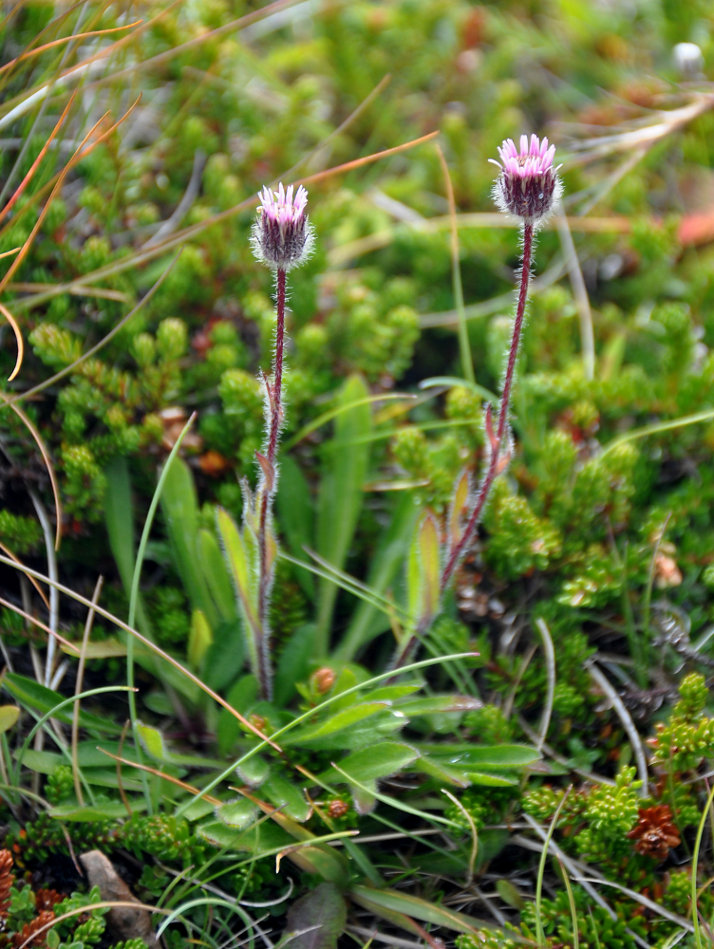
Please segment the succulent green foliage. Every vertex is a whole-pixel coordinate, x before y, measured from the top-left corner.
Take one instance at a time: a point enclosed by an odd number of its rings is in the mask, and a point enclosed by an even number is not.
[[[680,699],[675,706],[668,722],[657,724],[655,736],[651,743],[654,749],[653,762],[666,768],[673,774],[690,771],[697,768],[703,759],[714,755],[714,720],[703,712],[709,697],[709,692],[703,676],[697,673],[692,673],[685,677],[680,686]]]

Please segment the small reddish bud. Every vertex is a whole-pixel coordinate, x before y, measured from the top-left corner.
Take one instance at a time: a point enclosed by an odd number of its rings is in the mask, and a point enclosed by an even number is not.
[[[321,695],[326,693],[331,689],[336,677],[334,670],[329,667],[321,667],[312,674],[311,679],[311,684],[315,692]]]
[[[334,799],[328,803],[327,813],[329,817],[335,819],[345,816],[349,810],[349,805],[344,801],[340,799]]]

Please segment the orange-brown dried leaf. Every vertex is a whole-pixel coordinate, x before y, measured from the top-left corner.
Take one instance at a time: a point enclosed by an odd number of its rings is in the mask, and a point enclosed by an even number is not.
[[[629,838],[636,841],[634,845],[636,851],[644,855],[649,856],[660,862],[666,859],[671,848],[679,845],[680,841],[679,831],[672,822],[672,813],[669,805],[657,805],[652,807],[640,809],[638,822],[634,828],[625,835]]]
[[[13,859],[11,851],[3,848],[0,852],[0,920],[7,917],[9,906],[9,897],[10,889],[14,881],[13,866]]]
[[[46,946],[49,929],[45,927],[54,920],[56,914],[51,910],[43,910],[36,918],[25,925],[20,932],[13,936],[13,945],[14,949],[19,949],[20,946],[27,947],[35,947],[35,949]]]

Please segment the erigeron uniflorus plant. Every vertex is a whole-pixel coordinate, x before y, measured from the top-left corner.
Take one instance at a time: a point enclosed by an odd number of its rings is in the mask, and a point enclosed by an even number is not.
[[[478,488],[474,493],[466,472],[460,476],[454,488],[451,509],[448,519],[444,549],[440,549],[432,515],[427,515],[418,528],[411,559],[414,589],[421,588],[425,593],[413,597],[410,607],[412,626],[410,634],[406,636],[395,661],[396,668],[403,665],[410,657],[417,643],[436,615],[442,598],[473,539],[495,480],[507,467],[512,453],[512,443],[508,420],[512,387],[524,321],[536,231],[559,204],[563,186],[558,175],[560,165],[554,165],[555,148],[543,137],[521,135],[519,148],[510,138],[499,147],[499,161],[491,160],[501,170],[492,190],[499,209],[520,219],[523,251],[514,321],[495,426],[491,404],[486,406],[484,421],[486,437],[486,466]]]

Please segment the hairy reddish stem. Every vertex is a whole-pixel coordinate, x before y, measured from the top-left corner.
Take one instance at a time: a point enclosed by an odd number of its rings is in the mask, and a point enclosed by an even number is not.
[[[272,503],[277,486],[278,472],[275,462],[277,454],[282,412],[282,385],[284,350],[286,289],[286,271],[280,268],[276,272],[276,315],[275,350],[272,381],[264,380],[268,393],[269,414],[265,466],[262,472],[262,489],[260,505],[258,541],[259,547],[259,588],[258,617],[260,629],[260,639],[257,645],[258,663],[258,678],[262,696],[266,699],[272,699],[272,672],[270,650],[270,634],[268,616],[273,579],[273,567],[268,565],[268,532],[272,519]]]
[[[524,317],[529,283],[533,244],[534,224],[526,222],[523,228],[523,253],[520,285],[507,365],[499,408],[498,422],[494,442],[490,447],[490,457],[488,466],[466,526],[459,540],[450,550],[448,559],[441,578],[441,592],[445,590],[465,550],[472,540],[494,481],[499,471],[499,463],[507,430],[510,399]]]

